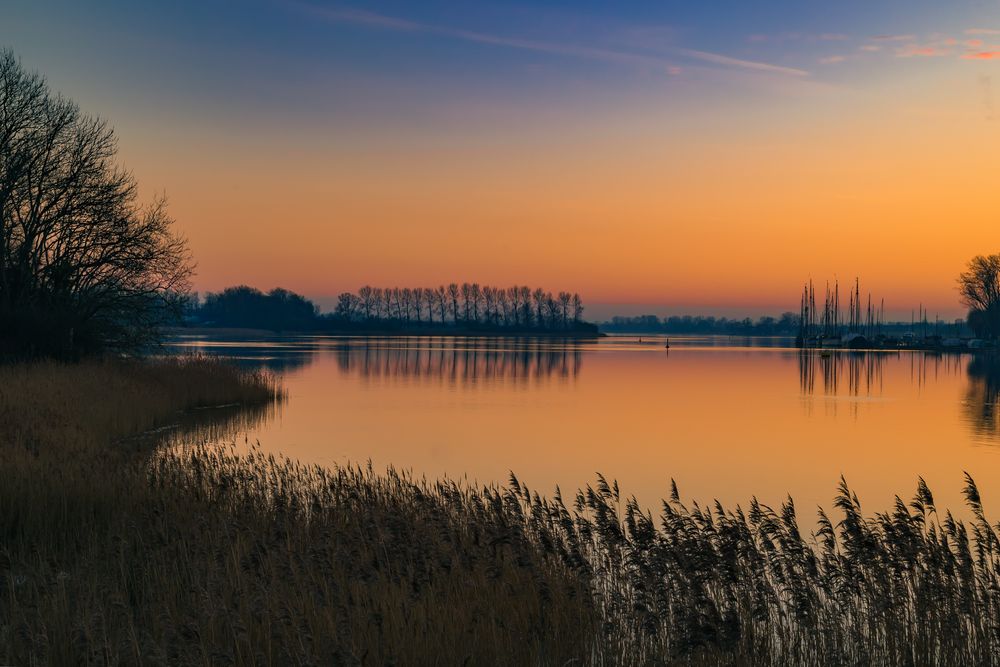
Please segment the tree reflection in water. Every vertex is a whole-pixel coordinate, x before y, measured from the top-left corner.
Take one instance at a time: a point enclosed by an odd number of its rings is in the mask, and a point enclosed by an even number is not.
[[[967,365],[968,382],[963,407],[967,420],[976,435],[994,440],[1000,435],[1000,374],[1000,357],[994,354],[975,355]]]
[[[400,379],[466,385],[505,383],[518,384],[541,383],[554,378],[562,381],[575,380],[580,372],[583,353],[578,346],[543,340],[494,338],[470,341],[443,340],[429,343],[425,340],[364,341],[340,346],[335,350],[339,370],[346,374],[356,373],[365,379],[386,380]]]

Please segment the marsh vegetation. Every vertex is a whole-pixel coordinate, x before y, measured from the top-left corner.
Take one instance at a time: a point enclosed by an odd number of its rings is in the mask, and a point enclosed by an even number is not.
[[[0,479],[0,660],[15,664],[371,664],[437,662],[444,664],[717,664],[990,664],[998,647],[1000,534],[984,515],[978,488],[966,479],[967,524],[939,508],[921,480],[911,502],[898,501],[887,511],[867,516],[844,481],[833,499],[836,513],[799,516],[791,500],[773,509],[752,500],[745,508],[685,504],[676,488],[655,516],[603,478],[572,496],[538,494],[512,476],[507,485],[479,487],[362,467],[327,468],[307,466],[248,447],[152,447],[149,439],[129,436],[184,422],[178,416],[197,407],[241,404],[252,414],[282,397],[269,377],[202,360],[154,363],[94,362],[82,365],[35,364],[1,368],[0,419],[5,434]]]

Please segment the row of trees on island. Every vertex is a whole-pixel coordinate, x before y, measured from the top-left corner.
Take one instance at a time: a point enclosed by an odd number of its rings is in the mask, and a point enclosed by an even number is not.
[[[498,287],[465,282],[436,287],[390,288],[363,286],[355,293],[342,293],[339,297],[334,316],[350,322],[377,323],[401,323],[409,325],[443,325],[450,324],[454,326],[519,329],[570,330],[582,326],[584,306],[579,294],[566,292],[551,293],[540,288],[533,289],[527,286]]]
[[[567,292],[555,293],[525,286],[502,288],[474,283],[452,283],[434,288],[388,288],[364,286],[355,293],[342,292],[332,313],[321,313],[315,303],[295,293],[279,288],[266,293],[248,286],[231,287],[220,292],[207,294],[203,302],[193,299],[188,308],[188,320],[193,323],[219,327],[253,328],[288,331],[352,331],[393,332],[416,331],[424,332],[451,331],[489,332],[596,333],[596,326],[583,321],[584,305],[579,295]]]

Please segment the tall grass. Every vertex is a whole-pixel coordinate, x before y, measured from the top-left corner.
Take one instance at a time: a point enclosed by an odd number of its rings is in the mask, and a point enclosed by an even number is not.
[[[780,664],[994,664],[1000,651],[997,568],[1000,557],[1000,528],[987,522],[974,481],[966,479],[965,494],[973,518],[967,524],[936,508],[931,492],[921,480],[913,500],[869,517],[843,480],[835,498],[836,517],[799,520],[791,500],[776,510],[752,501],[746,509],[685,505],[675,489],[655,518],[601,477],[566,502],[558,492],[548,500],[512,478],[507,486],[474,488],[448,481],[430,482],[393,470],[378,474],[369,467],[325,469],[236,448],[168,447],[151,454],[147,443],[122,437],[162,425],[177,409],[237,401],[258,405],[276,396],[270,381],[229,369],[160,365],[0,369],[0,376],[26,384],[30,401],[4,381],[0,402],[4,437],[0,491],[0,663],[25,664]],[[101,373],[123,393],[99,392],[89,375]],[[189,371],[200,386],[193,392],[182,376]],[[817,527],[802,535],[799,524]]]

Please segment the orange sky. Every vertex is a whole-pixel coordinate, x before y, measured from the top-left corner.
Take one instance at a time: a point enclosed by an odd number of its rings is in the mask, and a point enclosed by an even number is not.
[[[198,287],[211,290],[242,281],[265,287],[280,285],[314,296],[330,295],[368,283],[420,285],[465,280],[505,284],[516,281],[580,291],[588,301],[659,303],[674,307],[795,308],[800,283],[807,278],[852,280],[856,275],[900,314],[922,302],[946,317],[960,312],[953,280],[972,254],[1000,251],[1000,164],[996,123],[961,98],[975,95],[975,78],[930,80],[915,77],[913,88],[811,91],[804,98],[787,91],[740,109],[717,110],[678,129],[652,105],[633,109],[598,109],[566,128],[554,119],[521,132],[505,113],[491,136],[480,122],[458,128],[463,140],[439,135],[327,139],[316,146],[295,131],[245,146],[209,131],[180,148],[170,138],[123,142],[130,162],[146,183],[170,183],[171,209],[199,257]],[[217,156],[200,156],[206,146]]]
[[[904,317],[921,302],[945,318],[961,314],[953,280],[971,256],[1000,251],[1000,117],[994,105],[1000,50],[1000,17],[965,2],[946,11],[927,1],[911,12],[898,2],[841,14],[774,2],[715,26],[704,12],[641,18],[636,7],[606,17],[569,8],[443,12],[424,6],[427,16],[399,16],[368,10],[253,2],[246,18],[213,6],[195,23],[180,9],[121,9],[135,40],[59,46],[40,47],[31,30],[46,24],[26,3],[4,38],[54,85],[118,128],[123,160],[141,181],[145,197],[164,191],[199,263],[196,287],[204,292],[243,282],[267,289],[279,285],[319,299],[366,284],[522,283],[578,292],[591,304],[657,303],[665,313],[709,308],[745,312],[795,310],[802,281],[855,278],[885,300],[891,315]]]

